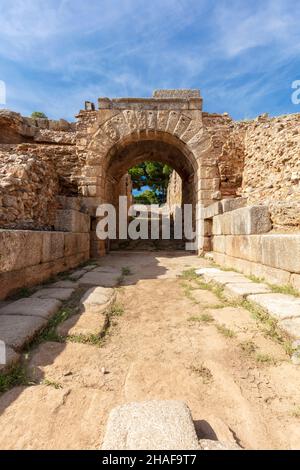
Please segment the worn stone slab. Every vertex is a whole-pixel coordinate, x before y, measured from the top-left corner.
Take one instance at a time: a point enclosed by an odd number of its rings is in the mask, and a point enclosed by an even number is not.
[[[12,349],[12,348],[7,345],[6,344],[5,351],[5,363],[1,363],[0,361],[0,372],[5,372],[13,366],[18,363],[18,362],[20,358],[20,354],[19,354]],[[0,335],[1,337],[1,332]],[[1,344],[0,347],[1,349]]]
[[[75,280],[76,281],[85,274],[86,274],[86,270],[82,269],[78,270],[77,270],[69,275],[69,277],[71,280]]]
[[[300,299],[292,296],[279,293],[271,293],[269,294],[248,295],[247,299],[255,303],[267,311],[270,315],[279,319],[286,319],[291,318],[300,317]]]
[[[62,336],[79,335],[85,335],[87,336],[93,334],[97,335],[101,335],[104,331],[107,325],[108,321],[106,315],[102,314],[97,315],[93,312],[86,312],[78,314],[72,316],[64,322],[57,327],[57,333]]]
[[[47,319],[51,317],[57,312],[61,305],[60,301],[56,299],[44,299],[29,297],[31,298],[24,298],[11,303],[8,305],[0,309],[0,315],[9,315],[13,316],[18,315],[24,316],[39,317],[45,318]]]
[[[0,315],[0,339],[3,341],[9,346],[18,351],[22,349],[29,341],[33,339],[36,334],[47,324],[47,320],[39,316],[6,315]]]
[[[214,282],[223,285],[235,283],[249,283],[249,279],[248,279],[242,275],[234,272],[228,271],[229,272],[224,271],[220,273],[207,273],[203,274],[203,279],[204,277],[205,282]]]
[[[76,290],[72,288],[60,288],[50,287],[48,288],[40,289],[31,296],[31,298],[53,299],[64,301],[69,299],[74,292]]]
[[[81,303],[86,311],[94,312],[99,313],[106,309],[111,303],[114,299],[116,295],[113,289],[105,287],[95,287],[88,290],[81,299]]]
[[[86,285],[90,285],[108,287],[115,287],[118,283],[118,276],[121,275],[116,273],[112,274],[113,273],[99,272],[92,271],[87,273],[84,276],[79,279],[79,284],[84,286]]]
[[[60,280],[62,281],[58,281],[50,285],[49,286],[49,287],[54,288],[68,288],[75,289],[78,287],[78,283],[74,281],[68,280]]]
[[[161,401],[157,400],[152,401],[129,403],[115,408],[110,412],[104,439],[101,450],[195,450],[200,448],[189,408],[184,402],[172,400]]]
[[[280,321],[278,325],[281,329],[291,336],[297,339],[300,339],[300,318],[296,318],[288,319]]]
[[[219,274],[225,272],[220,269],[214,268],[199,268],[201,269],[197,269],[195,272],[197,275],[202,276],[205,274],[214,273]]]
[[[247,206],[228,212],[213,217],[213,222],[212,231],[213,235],[241,235],[262,234],[270,231],[272,227],[269,211],[267,206]]]
[[[91,271],[95,272],[104,273],[108,273],[118,275],[120,275],[120,269],[117,268],[112,266],[100,266],[95,268]]]
[[[270,293],[271,292],[267,285],[258,283],[250,282],[251,281],[243,283],[232,283],[226,284],[224,289],[224,293],[227,297],[232,298],[239,300],[242,300],[249,295],[252,294]]]
[[[80,386],[85,387],[101,388],[105,384],[106,375],[101,371],[105,366],[105,362],[101,349],[95,346],[78,343],[70,343],[63,344],[56,342],[45,342],[38,346],[30,359],[28,366],[28,372],[30,377],[33,381],[38,383],[42,381],[45,377],[49,380],[72,388]]]

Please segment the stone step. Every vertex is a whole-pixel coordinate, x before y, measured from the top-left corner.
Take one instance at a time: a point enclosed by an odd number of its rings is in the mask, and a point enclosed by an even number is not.
[[[233,271],[225,271],[215,268],[204,268],[196,270],[196,274],[200,275],[207,282],[212,282],[220,285],[224,287],[224,293],[227,298],[241,300],[246,299],[261,308],[274,318],[280,320],[278,324],[280,328],[294,338],[300,338],[300,298],[285,294],[271,292],[268,286],[262,283],[251,282],[248,278]]]
[[[184,402],[172,400],[155,400],[143,402],[135,403],[130,403],[114,408],[111,412],[108,419],[105,437],[102,446],[102,450],[199,450],[200,448],[189,408]]]

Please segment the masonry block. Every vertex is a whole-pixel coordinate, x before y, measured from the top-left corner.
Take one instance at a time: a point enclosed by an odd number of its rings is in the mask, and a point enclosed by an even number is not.
[[[263,264],[295,273],[300,273],[300,234],[275,234],[271,235],[266,235],[262,236],[262,260]]]
[[[0,230],[0,272],[16,271],[25,267],[35,265],[41,263],[42,253],[43,236],[45,232],[20,230],[16,231],[10,230]]]
[[[59,232],[44,232],[43,234],[42,257],[41,261],[43,263],[55,260],[64,257],[64,234]]]
[[[243,235],[258,234],[265,233],[271,230],[272,226],[269,211],[267,206],[249,206],[247,207],[241,208],[234,211],[230,212],[232,222],[231,227],[231,234],[236,235]]]
[[[63,231],[81,233],[89,232],[90,228],[90,215],[86,214],[73,210],[58,210],[56,218],[55,229],[59,231]]]
[[[261,239],[263,238],[259,235],[227,235],[226,238],[226,245],[224,253],[230,256],[244,259],[250,261],[261,263],[262,261],[262,244]]]

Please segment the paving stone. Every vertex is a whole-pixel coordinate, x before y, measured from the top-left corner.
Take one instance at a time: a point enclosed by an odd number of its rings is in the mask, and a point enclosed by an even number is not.
[[[300,299],[292,296],[279,293],[273,293],[269,294],[248,295],[247,299],[255,303],[266,310],[270,315],[279,319],[286,319],[291,318],[300,317]]]
[[[24,345],[30,341],[47,323],[47,319],[37,316],[6,315],[0,315],[0,338],[7,345],[18,351],[22,349]]]
[[[86,274],[86,270],[82,269],[80,270],[78,270],[70,274],[69,277],[71,280],[75,280],[76,281],[85,274]]]
[[[41,382],[45,377],[50,381],[58,383],[64,386],[69,386],[73,388],[78,386],[87,387],[101,388],[104,384],[107,378],[106,374],[103,374],[102,370],[105,365],[101,349],[95,346],[79,343],[71,343],[63,344],[55,342],[44,342],[34,352],[28,364],[28,370],[30,378],[37,383]]]
[[[99,313],[107,308],[112,302],[115,298],[116,295],[113,289],[105,287],[95,287],[88,290],[84,295],[81,300],[81,302],[85,309],[85,311],[91,311]]]
[[[97,267],[92,270],[93,272],[106,273],[114,274],[117,276],[121,274],[120,268],[119,270],[118,268],[111,266],[99,266],[101,267]]]
[[[234,272],[224,272],[224,271],[220,273],[204,273],[203,276],[205,282],[215,282],[222,285],[237,283],[249,283],[249,279],[248,279],[242,275]]]
[[[226,284],[224,290],[224,294],[228,297],[243,300],[247,295],[254,294],[267,293],[271,292],[267,285],[258,283],[250,282],[246,283],[232,283]]]
[[[216,268],[200,268],[195,271],[197,275],[202,276],[205,274],[210,274],[214,273],[219,274],[223,273],[224,271],[221,270]]]
[[[74,281],[68,280],[63,280],[59,281],[50,285],[49,286],[49,287],[54,288],[70,288],[74,289],[78,287],[78,283]]]
[[[100,335],[104,330],[107,324],[107,319],[106,315],[99,313],[99,316],[93,312],[83,312],[85,313],[77,314],[72,316],[64,322],[57,327],[57,333],[62,336],[73,335],[92,335],[90,334]]]
[[[284,331],[291,336],[295,338],[299,338],[300,340],[300,318],[292,318],[294,319],[289,319],[283,320],[278,323],[278,326]]]
[[[104,441],[102,445],[102,450],[195,450],[200,448],[189,408],[184,402],[172,400],[161,401],[157,400],[151,401],[130,403],[114,408],[109,415]]]
[[[118,283],[118,275],[117,273],[111,274],[113,273],[99,272],[92,271],[87,273],[83,276],[83,277],[79,279],[79,284],[82,285],[90,285],[108,287],[115,287]]]
[[[0,315],[11,315],[13,316],[18,315],[25,316],[42,317],[47,319],[53,316],[57,312],[61,305],[60,301],[56,299],[44,299],[29,297],[31,298],[24,298],[11,303],[8,305],[0,309]]]
[[[20,358],[20,354],[19,354],[16,352],[10,347],[6,345],[5,350],[5,363],[1,363],[0,361],[0,372],[4,372],[10,368],[14,365],[17,364]],[[1,332],[0,334],[1,336]]]
[[[46,288],[39,290],[32,295],[31,298],[53,299],[61,300],[64,301],[69,299],[73,293],[74,293],[75,289],[69,288],[62,288],[48,287],[50,288]]]

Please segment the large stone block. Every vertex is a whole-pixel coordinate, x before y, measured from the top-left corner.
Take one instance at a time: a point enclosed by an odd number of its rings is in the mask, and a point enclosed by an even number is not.
[[[70,256],[76,254],[85,252],[89,250],[90,242],[90,234],[88,233],[64,233],[64,255],[66,256]]]
[[[73,210],[58,210],[56,218],[55,229],[59,231],[63,231],[80,233],[89,232],[90,228],[90,215],[86,214]]]
[[[232,217],[231,213],[224,213],[226,214],[221,214],[214,217],[213,218],[213,222],[212,231],[213,235],[230,235],[232,232]]]
[[[0,272],[16,271],[26,267],[35,265],[41,263],[42,253],[43,236],[45,232],[20,230],[16,231],[10,230],[0,230]]]
[[[239,208],[245,207],[247,203],[247,198],[239,197],[237,198],[223,199],[221,202],[222,208],[224,213],[226,212],[235,210]]]
[[[223,213],[223,209],[221,201],[218,201],[204,208],[204,219],[208,219]]]
[[[279,285],[287,285],[290,281],[290,273],[286,271],[278,269],[263,265],[259,263],[252,262],[244,259],[232,257],[225,254],[221,253],[214,252],[214,261],[218,264],[227,268],[234,269],[247,275],[252,275],[257,277],[263,279],[272,284]]]
[[[106,432],[102,446],[102,450],[180,450],[184,449],[193,450],[199,450],[200,448],[189,408],[184,402],[172,400],[165,401],[152,401],[126,404],[113,409],[109,416]]]
[[[247,299],[261,307],[265,310],[272,316],[276,318],[281,320],[295,318],[300,318],[300,299],[292,296],[279,293],[270,293],[268,294],[249,295]]]
[[[213,251],[220,253],[226,253],[226,239],[227,237],[223,235],[218,235],[220,236],[214,236],[212,241]]]
[[[258,234],[265,233],[271,230],[272,226],[268,209],[268,207],[264,206],[250,206],[241,208],[234,211],[230,212],[232,222],[231,227],[231,234],[236,235],[243,235]]]
[[[63,258],[64,254],[64,234],[59,232],[46,232],[43,234],[42,257],[42,263],[48,262],[56,259]]]
[[[300,273],[300,234],[275,234],[271,235],[266,235],[262,236],[262,260],[263,264],[295,273]]]
[[[230,235],[226,237],[226,246],[223,252],[230,256],[238,258],[245,259],[249,261],[258,262],[262,263],[262,250],[261,235]],[[218,249],[214,251],[219,251]]]

